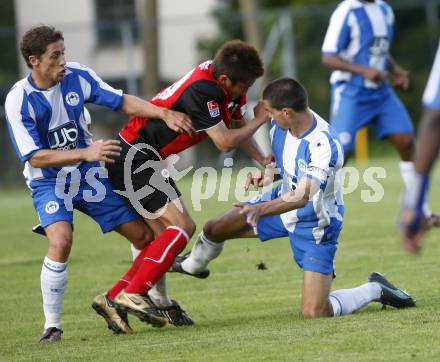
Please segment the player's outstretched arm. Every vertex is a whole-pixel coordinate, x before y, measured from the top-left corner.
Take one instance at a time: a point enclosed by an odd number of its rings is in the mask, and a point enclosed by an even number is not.
[[[242,127],[237,129],[229,129],[223,122],[205,131],[213,141],[217,148],[223,152],[227,152],[239,146],[253,135],[259,127],[269,120],[269,118],[264,111],[260,102],[254,109],[255,118]]]
[[[124,98],[121,111],[129,115],[150,118],[162,119],[170,129],[180,133],[186,132],[190,133],[194,132],[191,120],[186,114],[157,106],[153,104],[143,100],[140,98],[132,95],[124,94]]]
[[[407,90],[409,86],[409,72],[401,67],[399,65],[394,59],[391,55],[388,58],[388,68],[393,78],[393,82],[394,86],[399,87],[405,90]]]
[[[333,70],[340,70],[352,73],[360,74],[366,79],[379,84],[387,78],[387,73],[377,69],[366,67],[362,65],[348,62],[343,59],[338,55],[334,54],[325,54],[321,56],[321,61],[323,65]]]
[[[83,149],[67,150],[68,151],[56,150],[49,150],[43,149],[36,152],[29,160],[32,167],[40,168],[53,167],[59,167],[76,164],[76,163],[86,161],[90,162],[97,161],[102,161],[112,163],[115,161],[111,158],[119,156],[121,151],[120,142],[117,140],[98,140],[88,147]]]
[[[258,220],[261,216],[270,215],[278,215],[293,210],[305,207],[310,198],[319,190],[319,185],[311,179],[307,177],[303,177],[298,184],[296,189],[285,194],[276,199],[258,204],[249,204],[241,203],[234,205],[242,209],[239,213],[246,215],[247,221],[248,224],[255,228],[258,222]]]

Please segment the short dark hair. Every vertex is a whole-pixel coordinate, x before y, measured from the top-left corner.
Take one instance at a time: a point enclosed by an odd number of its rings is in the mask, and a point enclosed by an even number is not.
[[[20,49],[23,57],[26,62],[27,66],[32,69],[32,66],[29,61],[29,57],[33,55],[39,58],[46,50],[48,45],[55,42],[59,40],[64,40],[62,32],[57,30],[51,26],[42,25],[31,28],[23,35],[20,45]]]
[[[225,43],[218,51],[214,58],[212,65],[213,73],[215,77],[219,77],[221,75],[226,75],[233,83],[242,82],[251,82],[263,75],[264,71],[263,64],[257,50],[251,45],[240,40],[232,40]]]
[[[308,97],[305,88],[297,81],[291,78],[282,78],[271,82],[265,88],[263,92],[263,100],[267,100],[272,108],[279,110],[283,108],[291,108],[297,112],[302,112],[306,110],[308,106]]]

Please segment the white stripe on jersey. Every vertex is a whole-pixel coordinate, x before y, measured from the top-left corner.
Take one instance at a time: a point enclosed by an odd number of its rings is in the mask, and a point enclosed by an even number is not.
[[[440,108],[440,41],[438,47],[433,65],[430,74],[428,82],[423,95],[423,102],[426,107],[430,107],[435,106],[436,108]],[[434,102],[437,98],[437,104],[434,104]]]
[[[14,141],[20,153],[20,157],[25,156],[34,151],[39,149],[34,140],[25,127],[23,123],[21,112],[23,101],[24,91],[22,85],[26,80],[24,79],[17,83],[7,96],[5,106],[6,115],[7,121],[11,128],[14,136]],[[28,102],[29,108],[31,116],[33,113],[33,109]]]

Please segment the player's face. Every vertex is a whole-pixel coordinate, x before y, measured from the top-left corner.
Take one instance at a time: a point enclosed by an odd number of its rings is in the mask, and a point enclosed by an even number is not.
[[[59,40],[55,42],[48,45],[45,52],[39,57],[29,57],[32,65],[32,72],[37,74],[40,79],[49,86],[53,86],[64,78],[66,70],[65,67],[66,63],[65,56],[65,49],[63,40]]]
[[[268,100],[263,100],[263,105],[266,112],[268,116],[275,120],[276,122],[281,128],[286,129],[290,128],[291,125],[288,121],[287,115],[285,110],[284,109],[280,110],[273,108],[270,104]]]
[[[252,79],[254,80],[248,82],[244,82],[240,81],[234,83],[228,78],[226,76],[222,85],[228,95],[230,99],[234,100],[238,98],[252,86],[256,79]]]

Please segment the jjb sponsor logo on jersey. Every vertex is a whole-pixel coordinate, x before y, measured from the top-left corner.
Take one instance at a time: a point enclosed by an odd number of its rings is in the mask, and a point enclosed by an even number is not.
[[[218,117],[220,114],[220,110],[219,106],[216,102],[212,100],[207,102],[208,109],[211,116],[212,117]]]
[[[66,150],[75,149],[77,146],[78,134],[78,130],[74,121],[70,121],[57,128],[49,130],[48,135],[48,139],[49,145],[52,150]]]

